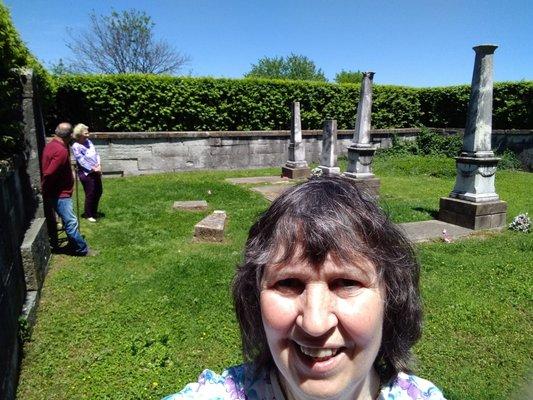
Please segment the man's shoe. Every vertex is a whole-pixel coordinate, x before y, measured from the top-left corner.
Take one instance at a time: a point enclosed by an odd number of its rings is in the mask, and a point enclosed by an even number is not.
[[[99,252],[93,249],[89,249],[85,255],[83,256],[88,257],[93,257],[98,255],[99,253]]]
[[[92,217],[88,217],[87,220],[88,221],[93,223],[96,222],[96,219]]]

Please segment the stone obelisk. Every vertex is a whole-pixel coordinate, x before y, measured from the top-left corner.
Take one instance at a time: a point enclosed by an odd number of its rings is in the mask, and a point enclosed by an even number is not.
[[[506,217],[507,203],[499,200],[494,183],[497,164],[500,159],[494,156],[491,146],[492,123],[493,79],[493,55],[497,45],[480,45],[473,48],[476,53],[467,118],[461,155],[455,158],[457,172],[455,185],[449,196],[440,199],[439,219],[443,221],[473,229],[484,229],[499,228],[506,225]]]
[[[340,174],[340,168],[338,167],[336,151],[337,143],[337,121],[329,119],[324,122],[322,141],[322,148],[319,167],[324,175],[336,175]]]
[[[302,134],[300,112],[300,102],[293,102],[291,112],[292,115],[291,120],[291,130],[288,156],[288,160],[282,168],[282,176],[292,179],[305,178],[310,175],[310,170],[305,158],[305,146],[302,139]]]
[[[373,195],[379,195],[380,180],[372,173],[371,165],[376,148],[370,142],[371,115],[372,101],[372,85],[374,72],[363,72],[363,79],[361,84],[360,97],[358,105],[355,129],[353,140],[348,149],[348,163],[347,170],[343,175],[346,177],[354,180],[357,186],[368,191]]]

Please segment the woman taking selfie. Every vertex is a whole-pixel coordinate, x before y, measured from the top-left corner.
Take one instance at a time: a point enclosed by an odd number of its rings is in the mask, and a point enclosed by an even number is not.
[[[165,399],[351,399],[444,399],[442,392],[430,382],[412,375],[410,368],[411,348],[421,335],[421,306],[418,286],[419,268],[410,243],[388,219],[372,200],[361,194],[350,181],[340,178],[315,178],[288,190],[281,195],[250,229],[243,262],[238,268],[233,283],[234,303],[241,334],[245,364],[229,368],[219,375],[206,369],[200,376],[198,382],[189,384],[180,392]]]

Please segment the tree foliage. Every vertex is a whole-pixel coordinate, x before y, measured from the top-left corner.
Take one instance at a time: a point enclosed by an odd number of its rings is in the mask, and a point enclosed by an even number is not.
[[[51,94],[51,83],[50,78],[40,63],[35,59],[21,39],[12,22],[8,8],[0,0],[0,158],[8,157],[24,149],[23,134],[21,129],[22,115],[22,85],[17,71],[21,68],[32,68],[35,82],[44,109]]]
[[[335,78],[335,82],[339,84],[349,83],[356,84],[360,84],[362,81],[362,72],[358,70],[357,71],[345,70],[341,70],[340,72],[336,74]]]
[[[90,15],[90,21],[88,29],[77,32],[69,31],[69,38],[67,45],[74,55],[74,59],[71,64],[72,69],[78,72],[91,73],[141,73],[170,74],[179,70],[189,61],[189,57],[172,48],[167,42],[154,39],[153,29],[155,25],[150,16],[143,11],[133,9],[120,12],[113,11],[109,16],[98,15],[93,11]]]
[[[56,62],[54,62],[49,65],[47,69],[51,74],[58,76],[66,75],[75,73],[75,71],[71,66],[66,63],[61,58]]]
[[[315,63],[307,57],[302,55],[292,54],[286,57],[264,57],[257,62],[257,64],[253,64],[251,70],[244,77],[282,79],[297,80],[320,81],[325,82],[327,80],[322,70],[316,67]]]

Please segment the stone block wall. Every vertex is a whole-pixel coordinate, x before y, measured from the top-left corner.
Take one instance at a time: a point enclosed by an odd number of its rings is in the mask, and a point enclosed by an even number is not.
[[[206,132],[108,132],[92,133],[91,137],[101,157],[104,175],[139,175],[165,172],[204,169],[232,169],[270,167],[282,166],[287,160],[290,131],[253,131],[249,132],[225,131]],[[493,138],[494,148],[511,148],[531,168],[533,145],[533,130],[506,132],[494,131]],[[392,144],[392,138],[394,134],[401,140],[415,140],[421,128],[409,128],[407,129],[389,129],[371,130],[371,140],[377,147],[386,148]],[[321,130],[305,130],[302,137],[306,147],[306,161],[318,163],[321,150]],[[337,153],[346,155],[346,150],[352,139],[353,130],[338,130],[338,138]],[[462,134],[462,129],[437,129],[447,134]]]
[[[138,175],[174,171],[181,171],[203,169],[231,169],[282,166],[287,161],[289,131],[269,131],[235,132],[156,132],[92,133],[91,138],[101,157],[103,170],[106,175]],[[303,131],[308,162],[318,162],[321,148],[321,131]],[[341,153],[350,142],[353,132],[349,131],[339,131],[339,148]]]
[[[24,200],[20,172],[20,160],[16,158],[12,164],[5,163],[1,164],[0,181],[0,328],[0,398],[14,398],[14,394],[20,350],[18,338],[18,319],[21,313],[25,298],[26,287],[19,248],[24,232],[26,215],[22,206]]]
[[[50,256],[45,218],[32,218],[35,214],[35,199],[32,191],[31,182],[21,156],[8,161],[0,161],[0,398],[10,400],[15,398],[21,350],[21,345],[18,335],[20,317],[35,319],[35,305],[44,277]],[[28,303],[27,298],[34,299]]]

